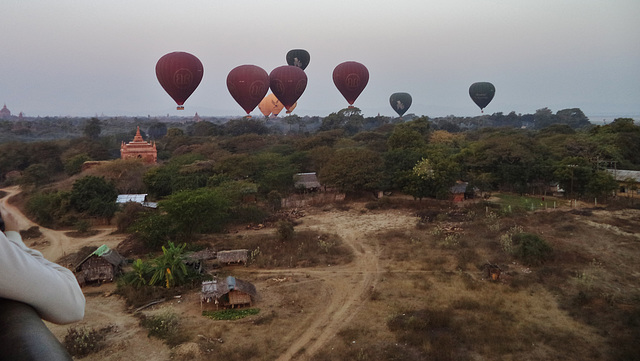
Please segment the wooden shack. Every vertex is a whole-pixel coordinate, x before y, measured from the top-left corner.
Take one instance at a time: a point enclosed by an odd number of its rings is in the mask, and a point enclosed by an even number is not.
[[[239,250],[218,251],[216,256],[219,264],[224,264],[228,265],[233,264],[242,264],[247,265],[249,252],[247,249],[237,249]]]
[[[122,267],[125,263],[125,259],[114,250],[111,250],[107,245],[102,245],[82,260],[75,268],[76,277],[80,285],[82,286],[88,283],[93,283],[112,282],[117,275],[121,273]]]
[[[187,267],[194,269],[197,273],[203,273],[205,267],[205,263],[210,260],[216,259],[216,254],[215,250],[208,248],[192,253],[186,255],[183,261]]]
[[[206,281],[202,283],[201,298],[201,309],[205,304],[214,304],[216,308],[226,308],[251,307],[257,296],[257,292],[255,286],[249,282],[237,279],[231,275],[222,280],[217,279],[210,281]]]

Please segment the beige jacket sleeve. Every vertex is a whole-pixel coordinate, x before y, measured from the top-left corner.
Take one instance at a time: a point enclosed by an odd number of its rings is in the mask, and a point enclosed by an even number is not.
[[[31,305],[43,319],[58,324],[65,324],[79,321],[84,317],[85,299],[81,289],[73,273],[66,268],[45,259],[41,253],[25,246],[18,232],[8,231],[4,234],[0,231],[0,297],[15,300]]]

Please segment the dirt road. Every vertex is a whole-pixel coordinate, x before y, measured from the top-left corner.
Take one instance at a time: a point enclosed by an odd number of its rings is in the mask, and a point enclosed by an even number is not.
[[[380,272],[378,260],[379,252],[377,245],[367,243],[367,233],[394,228],[404,228],[415,223],[415,218],[404,212],[398,212],[394,215],[369,213],[365,214],[354,211],[348,212],[339,212],[321,213],[305,217],[303,224],[299,228],[308,228],[339,235],[347,245],[353,249],[355,257],[353,262],[343,266],[324,268],[316,268],[304,271],[325,280],[325,284],[330,284],[330,293],[318,296],[323,298],[325,305],[323,311],[315,315],[310,323],[306,323],[291,331],[287,336],[291,341],[291,345],[277,360],[282,361],[307,359],[320,350],[343,328],[348,325],[351,319],[356,316],[360,308],[368,298],[378,282]]]
[[[10,198],[21,192],[19,186],[14,186],[0,189],[8,194],[4,198],[0,199],[0,208],[4,212],[10,213],[18,223],[20,229],[25,230],[33,226],[38,226],[41,233],[46,241],[46,244],[33,247],[39,250],[43,255],[47,259],[54,262],[69,253],[75,252],[83,246],[92,245],[99,246],[107,242],[109,247],[115,247],[120,240],[120,237],[107,237],[107,235],[113,232],[114,227],[102,227],[98,229],[101,232],[91,237],[85,238],[80,242],[69,237],[63,232],[50,229],[37,225],[29,219],[17,208],[8,202]]]

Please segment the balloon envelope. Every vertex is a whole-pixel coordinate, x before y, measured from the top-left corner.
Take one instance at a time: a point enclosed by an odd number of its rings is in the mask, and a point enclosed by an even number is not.
[[[201,81],[204,73],[203,66],[199,59],[190,53],[182,52],[172,52],[161,57],[158,61],[155,68],[157,78],[160,84],[164,89],[175,101],[178,105],[177,109],[184,109],[184,103],[195,90]]]
[[[412,102],[412,98],[410,94],[402,92],[397,93],[393,93],[390,97],[389,101],[391,106],[401,118],[404,113],[408,110]]]
[[[480,108],[482,110],[490,103],[493,98],[495,94],[495,88],[492,83],[486,82],[476,82],[471,85],[469,89],[469,94],[472,99]]]
[[[259,104],[258,106],[263,115],[267,117],[271,114],[277,115],[284,107],[283,105],[277,98],[273,93],[269,93]]]
[[[333,80],[336,87],[348,102],[351,107],[355,101],[367,85],[369,78],[369,73],[367,68],[362,64],[353,61],[350,61],[339,64],[333,71]]]
[[[290,114],[297,106],[297,102],[296,101],[290,108],[286,110],[286,114]],[[278,113],[283,109],[281,108],[276,112],[272,113],[276,116],[278,115]]]
[[[289,51],[286,55],[286,60],[288,65],[295,66],[300,68],[304,70],[308,65],[310,61],[310,55],[306,50],[302,49],[294,49]]]
[[[231,70],[228,75],[227,80],[227,86],[231,95],[242,108],[249,114],[263,99],[268,90],[269,84],[269,77],[265,70],[255,65],[241,65]]]
[[[307,77],[305,73],[302,69],[295,66],[286,65],[274,69],[269,75],[271,91],[280,101],[288,111],[291,111],[293,106],[303,93],[306,88],[307,82]]]

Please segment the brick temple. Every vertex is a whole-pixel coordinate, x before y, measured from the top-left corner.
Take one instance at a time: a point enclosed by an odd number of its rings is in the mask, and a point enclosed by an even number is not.
[[[157,151],[155,142],[152,144],[148,142],[144,141],[140,133],[140,129],[138,125],[136,134],[134,137],[133,141],[126,144],[122,141],[121,150],[121,159],[141,159],[147,163],[157,163]]]

